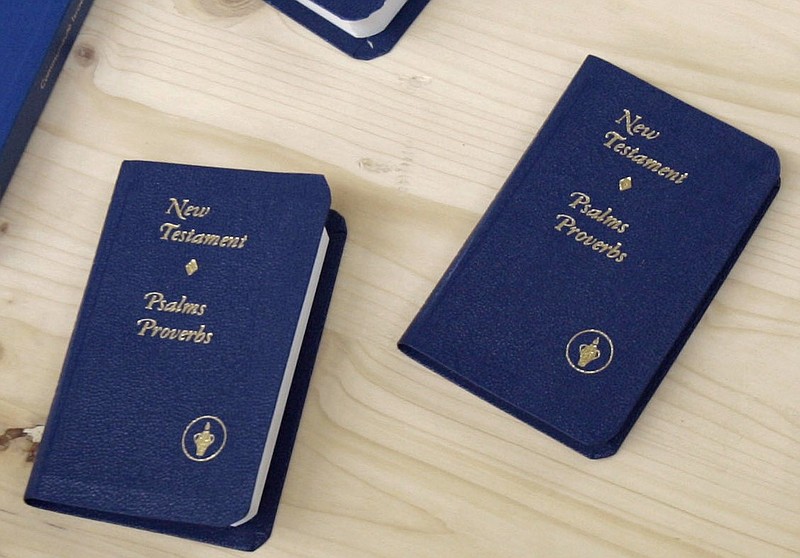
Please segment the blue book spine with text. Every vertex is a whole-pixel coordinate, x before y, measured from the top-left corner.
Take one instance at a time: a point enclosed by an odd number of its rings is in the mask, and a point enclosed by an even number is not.
[[[0,3],[0,197],[4,193],[75,39],[93,0],[8,0]]]

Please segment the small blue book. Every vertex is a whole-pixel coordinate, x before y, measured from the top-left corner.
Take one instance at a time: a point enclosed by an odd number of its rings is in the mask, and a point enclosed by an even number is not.
[[[122,165],[25,499],[36,507],[128,525],[244,550],[254,550],[270,536],[346,236],[345,220],[330,209],[330,192],[322,175],[286,174],[134,161]]]
[[[0,197],[4,193],[67,56],[92,2],[91,0],[5,0],[0,3]]]
[[[346,54],[357,59],[373,59],[386,53],[392,49],[425,6],[429,0],[264,0],[278,9]]]
[[[399,348],[413,358],[525,422],[593,459],[614,454],[673,362],[775,196],[779,186],[779,158],[771,147],[598,58],[590,57],[584,62],[525,154],[400,341]]]

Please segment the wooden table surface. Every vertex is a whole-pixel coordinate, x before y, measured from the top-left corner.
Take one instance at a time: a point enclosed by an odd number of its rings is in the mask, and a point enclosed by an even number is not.
[[[783,557],[800,555],[800,102],[800,1],[695,0],[583,2],[433,0],[391,53],[368,63],[348,58],[259,0],[96,0],[0,208],[0,429],[44,422],[121,160],[146,159],[254,169],[324,173],[331,185],[334,207],[346,217],[351,230],[273,536],[255,555],[269,557],[393,557],[728,556]],[[394,345],[525,149],[583,59],[589,53],[601,56],[776,147],[783,161],[783,188],[701,322],[616,457],[590,461],[411,361]],[[240,556],[239,552],[29,508],[21,501],[31,466],[25,459],[28,443],[19,439],[0,455],[0,557]]]

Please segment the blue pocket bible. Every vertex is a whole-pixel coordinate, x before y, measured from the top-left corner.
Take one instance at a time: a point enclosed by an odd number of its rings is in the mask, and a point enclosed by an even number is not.
[[[0,3],[0,196],[4,192],[57,78],[74,40],[91,4],[91,0],[5,0]]]
[[[345,220],[330,209],[330,194],[323,176],[285,174],[145,162],[124,162],[121,169],[25,499],[37,507],[151,530],[244,550],[254,550],[270,536],[346,236]]]
[[[382,55],[390,51],[430,0],[264,0],[278,9],[343,52],[354,58],[368,60]]]
[[[525,422],[593,459],[614,454],[677,356],[779,188],[779,159],[772,148],[600,59],[587,58],[503,187],[399,342],[399,348],[413,358]]]

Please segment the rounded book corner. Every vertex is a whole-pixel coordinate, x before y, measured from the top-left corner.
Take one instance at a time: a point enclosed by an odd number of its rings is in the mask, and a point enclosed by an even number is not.
[[[590,459],[597,460],[610,457],[616,454],[620,448],[621,444],[620,442],[609,441],[604,443],[586,448],[580,449],[578,451]]]
[[[618,452],[631,429],[634,424],[630,420],[623,423],[597,432],[593,435],[580,440],[576,435],[569,435],[566,440],[562,440],[570,447],[586,457],[593,460],[597,460],[613,456]]]
[[[766,163],[765,165],[766,171],[770,176],[774,176],[774,184],[776,189],[780,187],[781,163],[780,157],[777,151],[771,146],[765,144],[766,150]]]
[[[346,236],[348,231],[345,218],[337,211],[333,209],[329,209],[325,226],[330,236],[331,235],[338,234]]]

